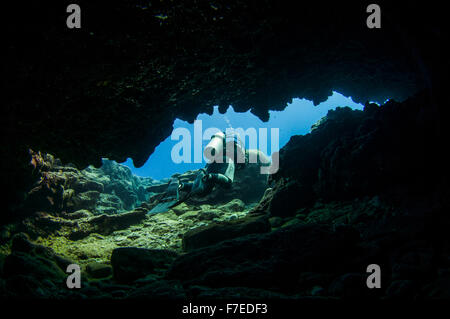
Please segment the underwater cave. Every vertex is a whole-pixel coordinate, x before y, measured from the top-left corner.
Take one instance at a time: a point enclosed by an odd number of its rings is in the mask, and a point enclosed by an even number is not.
[[[66,3],[31,5],[26,10],[12,9],[7,24],[11,37],[5,45],[4,78],[2,180],[6,205],[0,215],[0,296],[7,299],[110,300],[274,300],[320,301],[325,300],[446,299],[450,298],[449,219],[449,170],[443,157],[446,97],[442,79],[448,66],[448,55],[441,46],[447,36],[435,7],[381,3],[383,27],[373,30],[366,25],[366,4],[331,3],[282,4],[276,1],[202,1],[134,1],[105,5],[81,2],[82,27],[68,29]],[[382,279],[373,274],[367,269],[381,269]],[[75,269],[73,280],[68,269]]]

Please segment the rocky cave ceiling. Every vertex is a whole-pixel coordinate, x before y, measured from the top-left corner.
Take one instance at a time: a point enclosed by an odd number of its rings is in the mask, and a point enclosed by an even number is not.
[[[122,162],[130,156],[137,167],[143,165],[156,146],[169,135],[175,118],[191,121],[202,111],[211,114],[214,104],[223,112],[230,104],[238,111],[250,111],[264,120],[268,120],[268,110],[282,110],[293,97],[306,98],[318,103],[325,100],[335,90],[362,103],[371,100],[384,101],[386,97],[401,100],[435,84],[442,58],[438,46],[444,39],[435,8],[411,4],[402,5],[379,2],[382,9],[382,28],[377,30],[366,28],[366,8],[369,2],[353,3],[335,1],[326,4],[316,1],[285,5],[279,1],[260,1],[152,1],[148,2],[136,1],[106,2],[102,5],[79,1],[82,11],[82,27],[78,30],[66,28],[66,2],[56,6],[42,3],[8,9],[7,31],[11,35],[6,42],[3,61],[4,102],[2,121],[4,144],[10,157],[28,147],[54,154],[65,162],[71,162],[82,168],[90,164],[100,166],[102,156]]]

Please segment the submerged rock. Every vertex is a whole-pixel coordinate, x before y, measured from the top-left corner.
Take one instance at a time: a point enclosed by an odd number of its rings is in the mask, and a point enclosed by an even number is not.
[[[70,210],[75,211],[79,210],[84,209],[92,211],[96,208],[97,202],[100,197],[100,192],[99,192],[95,190],[91,190],[89,191],[83,192],[76,195],[72,198],[70,203],[67,204],[67,208]]]
[[[63,165],[60,160],[48,154],[39,156],[42,162],[41,168],[36,174],[42,176],[29,192],[25,202],[26,209],[32,212],[40,211],[71,219],[79,218],[72,213],[79,211],[88,211],[92,214],[97,215],[105,214],[112,215],[121,213],[127,210],[132,210],[148,199],[149,194],[144,190],[154,183],[153,179],[138,177],[132,174],[130,169],[113,161],[103,160],[103,165],[99,168],[88,167],[83,170],[79,170],[69,164]]]
[[[293,181],[284,183],[284,180],[278,183],[267,196],[269,201],[268,209],[271,213],[272,216],[279,216],[281,217],[294,216],[298,208],[307,206],[313,203],[314,199],[313,195],[309,189],[298,182]]]
[[[38,255],[27,254],[22,252],[15,252],[5,258],[4,271],[4,277],[11,277],[19,275],[23,275],[32,276],[36,279],[41,279],[39,280],[47,279],[61,283],[62,283],[67,276],[61,268],[53,261],[43,258]]]
[[[270,223],[272,227],[276,228],[282,225],[283,223],[283,219],[281,217],[275,216],[274,217],[270,217],[269,220]]]
[[[212,245],[225,240],[256,233],[262,233],[270,231],[270,225],[266,216],[258,217],[249,216],[242,219],[236,220],[230,222],[214,223],[207,226],[199,227],[185,233],[183,237],[182,247],[186,251],[190,251],[199,248]]]
[[[93,262],[95,263],[90,263],[86,266],[86,270],[91,277],[94,278],[101,278],[108,277],[112,272],[112,267],[109,265],[104,264],[100,263],[97,263]]]
[[[178,216],[186,213],[187,212],[191,210],[191,209],[186,203],[182,203],[172,208],[172,211]]]
[[[352,267],[364,267],[357,257],[361,253],[357,246],[357,237],[347,231],[333,231],[328,227],[320,225],[297,225],[264,234],[254,234],[229,240],[201,249],[194,250],[177,258],[169,270],[167,277],[181,280],[187,285],[199,285],[211,287],[226,287],[241,286],[266,289],[268,288],[294,292],[301,290],[296,280],[302,272],[313,271],[324,273],[338,273]]]
[[[39,196],[54,194],[37,205],[50,211],[40,211],[21,224],[30,234],[81,263],[92,283],[81,291],[82,296],[108,295],[120,298],[163,297],[218,297],[221,292],[226,296],[270,296],[287,298],[310,297],[388,297],[446,296],[448,284],[447,240],[445,234],[449,221],[440,197],[449,198],[445,192],[428,198],[422,186],[384,177],[380,179],[376,164],[399,177],[395,170],[400,168],[397,157],[391,167],[389,159],[400,155],[395,148],[382,148],[381,158],[365,158],[390,131],[399,142],[403,133],[393,129],[405,113],[392,102],[385,111],[370,106],[364,112],[341,109],[332,112],[315,127],[311,134],[293,138],[283,150],[280,172],[271,178],[271,188],[264,182],[242,183],[229,192],[220,192],[202,200],[183,203],[164,213],[152,215],[146,214],[154,203],[144,203],[129,212],[123,213],[124,208],[138,202],[145,185],[154,201],[163,188],[162,183],[145,182],[113,163],[106,164],[104,173],[90,167],[82,172],[56,162],[48,166],[45,182],[37,185],[33,197],[36,204]],[[21,283],[25,293],[45,296],[58,283],[59,274],[44,284],[41,279],[67,263],[31,243],[24,234],[14,236],[11,246],[13,252],[5,258],[4,288]],[[371,262],[380,262],[384,270],[383,289],[370,292],[365,285],[366,273],[362,273]],[[245,196],[259,186],[265,195],[254,208]],[[196,171],[176,175],[184,182],[195,177]],[[107,288],[106,281],[128,284],[124,287]],[[8,230],[3,237],[5,242],[15,232]],[[37,274],[30,276],[24,273],[34,267]],[[419,159],[413,159],[422,173]],[[52,231],[53,237],[45,238]],[[178,256],[174,251],[185,253]]]
[[[131,212],[115,215],[102,215],[93,217],[87,220],[80,223],[77,230],[73,231],[69,234],[69,238],[75,240],[83,238],[87,236],[92,233],[105,234],[109,234],[116,230],[125,229],[134,224],[137,224],[145,218],[147,211],[144,209],[137,209]]]
[[[325,118],[321,120],[309,134],[294,136],[280,151],[280,170],[270,178],[276,182],[284,178],[301,185],[303,191],[295,190],[299,199],[288,196],[293,200],[343,200],[365,196],[374,196],[382,193],[399,194],[406,198],[412,194],[429,193],[427,187],[437,182],[436,177],[441,173],[435,164],[438,149],[436,132],[432,129],[435,125],[434,110],[428,106],[430,102],[427,94],[420,94],[401,103],[390,101],[380,107],[374,104],[367,103],[363,111],[352,110],[348,107],[339,107],[334,110],[330,110]],[[273,215],[280,212],[279,207],[273,207]]]
[[[226,204],[219,207],[220,210],[228,212],[236,212],[243,211],[245,208],[245,204],[242,200],[238,199],[234,199],[232,200]]]
[[[11,253],[18,252],[29,253],[29,254],[42,256],[55,262],[59,267],[65,271],[68,265],[75,263],[71,260],[66,258],[59,255],[55,253],[53,249],[42,245],[32,243],[27,235],[23,233],[18,233],[13,237],[11,247]]]
[[[112,250],[111,263],[113,270],[113,275],[115,280],[120,283],[130,283],[138,279],[154,273],[159,269],[164,268],[168,268],[171,262],[177,257],[177,253],[167,250],[148,249],[131,247],[124,247]]]
[[[92,214],[89,210],[83,209],[76,211],[72,213],[67,213],[65,216],[66,218],[71,219],[78,219],[90,217],[92,216]]]
[[[66,270],[68,265],[73,263],[72,261],[57,255],[50,248],[34,244],[30,242],[25,234],[18,234],[14,236],[10,254],[5,258],[3,268],[3,277],[5,280],[5,288],[8,296],[48,298],[62,292],[66,289],[65,281],[67,277]]]

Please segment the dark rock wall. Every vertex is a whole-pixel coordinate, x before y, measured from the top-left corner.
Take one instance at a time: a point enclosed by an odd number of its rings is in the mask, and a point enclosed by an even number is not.
[[[5,32],[12,36],[5,39],[5,56],[2,60],[4,94],[1,124],[4,152],[2,163],[12,210],[33,181],[29,177],[27,148],[54,154],[65,163],[72,162],[80,169],[92,164],[99,167],[103,156],[120,162],[131,156],[138,167],[143,165],[158,143],[169,135],[174,118],[192,121],[199,112],[211,113],[213,105],[219,105],[222,112],[231,103],[237,111],[250,110],[264,120],[268,118],[268,109],[280,110],[294,97],[308,98],[317,103],[325,100],[334,89],[363,103],[369,100],[383,101],[387,97],[402,100],[423,88],[432,89],[434,102],[439,103],[441,86],[439,78],[448,63],[442,46],[447,37],[442,25],[445,21],[444,12],[432,5],[378,1],[382,9],[382,30],[369,30],[365,24],[367,3],[319,2],[237,1],[195,1],[142,3],[138,1],[128,1],[115,4],[79,1],[82,11],[82,27],[79,31],[65,28],[67,0],[58,4],[18,4],[8,9]]]
[[[282,179],[289,180],[287,189],[296,183],[296,190],[304,197],[303,202],[313,202],[317,200],[341,200],[384,193],[393,196],[400,194],[403,199],[420,194],[427,194],[443,186],[448,177],[448,171],[440,165],[442,148],[436,128],[438,121],[436,110],[431,107],[428,94],[420,94],[401,103],[390,101],[380,107],[375,104],[367,104],[362,112],[348,108],[339,108],[329,111],[327,116],[314,126],[311,133],[303,136],[293,136],[286,146],[280,151],[280,169],[271,179],[273,183]]]
[[[185,242],[188,253],[176,259],[167,273],[167,278],[181,280],[194,296],[204,297],[217,291],[219,298],[239,286],[254,289],[263,289],[296,297],[307,295],[346,298],[407,298],[411,299],[448,298],[448,257],[450,245],[448,230],[450,224],[448,171],[438,165],[437,158],[442,149],[435,128],[437,120],[427,94],[420,94],[402,103],[391,101],[381,106],[367,103],[363,112],[340,107],[315,124],[311,133],[303,136],[294,136],[280,152],[280,171],[271,178],[273,186],[249,215],[269,217],[272,232],[243,236],[198,249],[189,250],[190,241],[194,242],[202,233],[202,229],[188,233]],[[382,269],[382,289],[366,289],[366,266],[376,262]],[[221,235],[218,231],[208,237],[212,239]],[[209,227],[202,234],[215,230]]]
[[[51,213],[63,209],[68,198],[89,205],[100,200],[113,202],[100,196],[106,189],[132,201],[126,185],[83,182],[77,187],[63,187],[70,181],[51,171],[51,162],[28,153],[29,148],[56,155],[64,163],[73,162],[77,168],[101,167],[103,157],[119,161],[132,157],[136,166],[143,165],[158,143],[168,136],[175,118],[192,121],[199,112],[211,113],[214,104],[223,112],[231,103],[237,111],[250,110],[266,121],[269,109],[280,110],[294,97],[307,98],[319,103],[336,90],[361,102],[394,99],[380,108],[368,103],[363,112],[340,109],[332,112],[307,135],[293,137],[280,153],[280,171],[271,178],[272,187],[250,214],[267,216],[272,230],[244,235],[164,259],[163,280],[156,280],[140,267],[161,254],[147,251],[129,264],[127,255],[136,255],[135,251],[120,251],[119,264],[113,263],[113,274],[118,280],[118,265],[125,275],[137,267],[145,277],[129,286],[118,287],[109,281],[83,289],[82,294],[88,297],[107,292],[105,296],[152,297],[214,297],[233,296],[300,297],[305,296],[366,297],[381,296],[391,298],[448,297],[449,269],[449,171],[443,151],[448,143],[443,137],[447,101],[445,83],[448,67],[447,39],[445,10],[435,4],[378,1],[382,9],[382,30],[368,30],[365,25],[367,2],[297,2],[295,6],[277,1],[194,1],[161,2],[149,5],[131,1],[99,6],[80,1],[83,17],[82,30],[66,30],[65,25],[67,3],[26,5],[21,2],[8,11],[6,32],[13,36],[5,40],[2,63],[3,87],[1,124],[3,189],[8,205],[1,217],[27,215],[27,203]],[[12,244],[12,253],[1,257],[0,288],[10,296],[58,296],[66,262],[45,249],[29,243],[27,238],[16,237]],[[383,288],[371,292],[364,287],[365,267],[375,261],[383,268]],[[103,215],[93,218],[100,228],[108,226],[113,218]],[[49,275],[55,277],[44,287],[40,281]],[[132,219],[144,216],[146,210],[140,209]],[[117,172],[119,179],[127,179],[127,172]]]
[[[448,233],[450,227],[448,173],[435,163],[440,144],[436,141],[435,121],[428,94],[420,94],[402,103],[391,101],[382,106],[367,104],[363,112],[339,107],[317,123],[310,134],[295,137],[281,150],[280,171],[271,178],[274,187],[267,190],[262,200],[243,218],[224,221],[186,230],[182,235],[183,253],[179,254],[172,250],[125,247],[113,249],[109,265],[89,264],[86,270],[90,274],[79,291],[70,293],[61,283],[63,266],[68,262],[47,249],[33,243],[23,234],[16,234],[11,241],[11,253],[0,257],[0,295],[11,296],[82,298],[183,298],[196,299],[237,297],[242,298],[282,298],[306,300],[326,298],[345,298],[370,300],[407,298],[412,299],[448,298],[450,266],[449,260],[450,244]],[[80,230],[72,232],[69,238],[75,241],[97,232],[97,240],[119,229],[127,228],[147,218],[148,204],[130,212],[113,216],[99,215],[77,225]],[[381,267],[381,289],[367,289],[367,266],[374,263]],[[154,215],[160,217],[158,224],[170,222],[167,214],[180,221],[201,213],[178,207],[171,212]],[[58,161],[46,156],[43,160],[34,155],[34,166],[50,170]],[[222,214],[236,205],[236,212],[245,206],[239,199],[216,208]],[[110,162],[114,174],[126,180],[127,172],[118,169]],[[91,280],[94,276],[103,276],[102,281]],[[171,233],[174,222],[164,232]],[[144,227],[141,232],[148,233],[150,228]],[[180,178],[193,177],[190,172]],[[89,187],[102,188],[92,182]],[[68,172],[76,169],[66,166]]]

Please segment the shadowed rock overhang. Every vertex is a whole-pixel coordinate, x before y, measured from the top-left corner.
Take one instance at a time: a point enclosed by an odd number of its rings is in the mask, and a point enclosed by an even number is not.
[[[137,167],[142,166],[159,143],[171,134],[173,119],[178,118],[192,122],[200,112],[211,113],[215,104],[223,113],[230,104],[239,112],[250,110],[263,120],[268,120],[268,110],[281,110],[294,98],[306,98],[318,103],[325,100],[335,90],[360,102],[383,101],[387,98],[402,100],[423,89],[434,89],[433,93],[440,92],[438,79],[444,63],[444,55],[441,46],[445,38],[439,11],[431,6],[378,2],[382,9],[382,29],[368,29],[366,23],[368,2],[354,3],[335,1],[326,4],[314,1],[294,5],[275,1],[145,1],[131,1],[95,3],[79,1],[82,11],[82,28],[75,30],[66,28],[68,0],[56,5],[40,3],[8,9],[7,32],[12,36],[6,42],[3,61],[4,94],[3,98],[2,135],[5,140],[5,162],[14,167],[9,174],[13,177],[30,157],[23,152],[28,148],[53,153],[64,162],[71,162],[81,169],[90,164],[100,167],[102,156],[121,162],[130,156]]]

